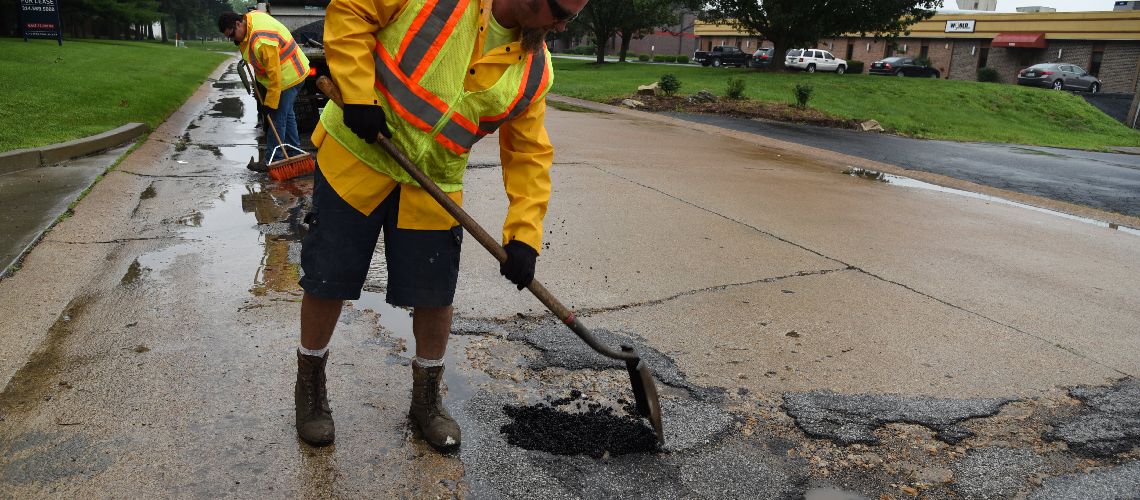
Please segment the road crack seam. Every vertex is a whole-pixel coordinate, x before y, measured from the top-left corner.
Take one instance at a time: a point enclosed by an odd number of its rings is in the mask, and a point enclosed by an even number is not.
[[[124,243],[134,241],[174,240],[180,240],[187,241],[187,238],[182,237],[161,236],[157,237],[137,238],[125,238],[106,241],[81,242],[75,241],[61,241],[57,243],[77,245],[102,244],[113,244]]]
[[[1121,374],[1129,376],[1133,375],[1090,358],[1070,348],[1065,347],[1054,341],[991,318],[979,312],[973,311],[905,285],[882,277],[822,253],[728,216],[678,197],[662,190],[628,178],[595,165],[593,167],[605,173],[639,186],[656,192],[685,204],[741,225],[768,236],[826,259],[842,264],[848,269],[854,270],[887,283],[894,285],[947,306],[964,312],[1038,340],[1066,351],[1074,355]]]

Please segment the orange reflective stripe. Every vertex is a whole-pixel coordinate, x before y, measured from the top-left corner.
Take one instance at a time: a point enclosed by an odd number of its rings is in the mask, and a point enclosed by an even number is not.
[[[413,80],[418,81],[428,69],[436,57],[453,30],[460,20],[470,0],[460,0],[451,13],[450,17],[441,31],[435,36],[435,40],[432,44],[427,52],[419,62],[415,71],[412,75]]]

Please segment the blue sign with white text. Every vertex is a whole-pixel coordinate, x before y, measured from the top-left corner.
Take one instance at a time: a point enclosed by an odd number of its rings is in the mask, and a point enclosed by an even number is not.
[[[62,37],[57,0],[20,0],[20,8],[21,20],[25,41],[29,38],[51,38],[59,40],[62,45]]]

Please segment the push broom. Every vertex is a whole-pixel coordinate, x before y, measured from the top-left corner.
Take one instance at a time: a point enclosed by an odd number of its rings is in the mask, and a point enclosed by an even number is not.
[[[273,158],[276,151],[280,150],[284,159],[267,164],[269,176],[276,180],[285,180],[315,171],[316,164],[311,154],[307,153],[295,146],[283,143],[268,113],[266,113],[265,117],[279,145],[267,154],[268,158]],[[261,97],[255,79],[250,75],[258,100],[264,107],[264,102]],[[288,147],[297,150],[293,157],[288,155]]]
[[[619,350],[606,345],[599,339],[566,307],[535,278],[527,287],[544,305],[582,340],[597,352],[607,357],[624,362],[631,380],[637,411],[641,416],[648,418],[652,425],[659,443],[664,444],[663,428],[659,400],[655,381],[648,366],[632,346],[622,345]],[[506,261],[507,255],[502,246],[413,163],[389,140],[380,134],[375,142],[383,149],[486,249],[500,262]],[[323,76],[316,81],[317,86],[331,100],[343,109],[343,102],[339,90],[331,79]]]

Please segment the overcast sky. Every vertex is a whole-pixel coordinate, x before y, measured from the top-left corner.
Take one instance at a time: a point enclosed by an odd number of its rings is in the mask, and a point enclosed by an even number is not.
[[[1040,6],[1056,8],[1058,12],[1097,11],[1112,11],[1115,0],[997,0],[997,7],[996,12],[1016,12],[1016,7],[1031,6]],[[956,0],[944,0],[942,9],[958,9]]]

